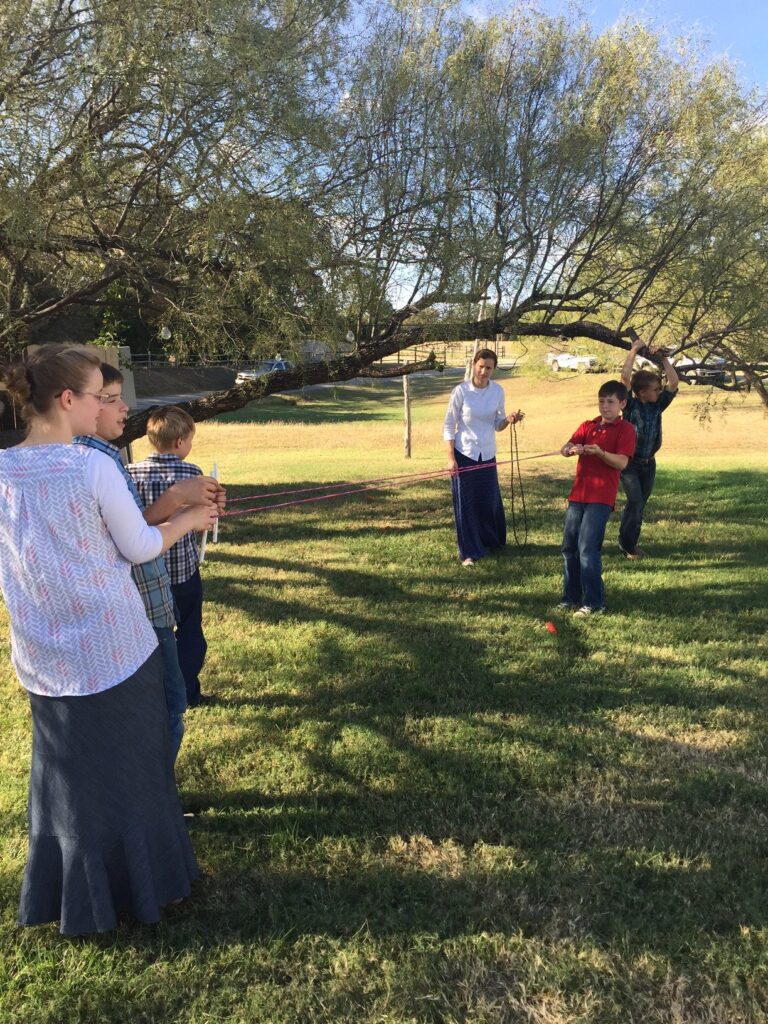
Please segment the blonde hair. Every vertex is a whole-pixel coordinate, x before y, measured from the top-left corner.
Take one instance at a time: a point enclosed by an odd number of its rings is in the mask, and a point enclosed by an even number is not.
[[[5,385],[15,404],[20,410],[22,417],[27,424],[37,416],[44,415],[50,410],[56,397],[66,390],[83,391],[94,368],[101,369],[101,361],[98,355],[80,346],[68,346],[64,344],[46,344],[37,348],[27,360],[13,365],[6,372]]]
[[[170,405],[153,412],[147,420],[147,437],[152,447],[159,451],[167,450],[173,447],[178,438],[186,439],[195,432],[195,423],[191,416],[176,406]]]

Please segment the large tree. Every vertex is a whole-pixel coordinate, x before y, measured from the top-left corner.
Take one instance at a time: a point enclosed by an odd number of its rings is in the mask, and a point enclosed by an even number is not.
[[[99,311],[110,299],[110,289],[117,281],[150,319],[179,324],[178,340],[200,352],[235,347],[244,325],[258,333],[273,330],[282,312],[316,304],[319,289],[314,257],[322,227],[306,206],[329,144],[325,117],[339,56],[335,30],[346,9],[344,0],[163,0],[150,5],[137,0],[21,0],[0,10],[0,344],[11,350],[29,337],[30,330],[82,305]]]
[[[768,165],[762,101],[740,91],[729,68],[665,46],[646,25],[629,22],[598,37],[583,25],[518,8],[480,24],[443,4],[373,4],[365,11],[331,0],[158,0],[150,14],[139,0],[29,0],[0,15],[0,337],[8,351],[28,338],[30,330],[73,307],[103,308],[117,282],[149,323],[171,325],[174,345],[193,352],[263,352],[309,335],[337,342],[352,330],[355,350],[192,407],[200,418],[286,386],[356,375],[385,355],[431,338],[510,335],[584,337],[626,349],[628,328],[699,358],[720,354],[767,403],[766,228]],[[468,311],[452,325],[423,315],[437,308]],[[490,296],[481,323],[471,313],[482,295]]]

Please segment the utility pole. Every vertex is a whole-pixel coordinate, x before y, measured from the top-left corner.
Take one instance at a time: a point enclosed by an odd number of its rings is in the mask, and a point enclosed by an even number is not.
[[[410,387],[410,378],[406,373],[403,377],[404,420],[404,458],[411,458],[412,444],[411,396]]]

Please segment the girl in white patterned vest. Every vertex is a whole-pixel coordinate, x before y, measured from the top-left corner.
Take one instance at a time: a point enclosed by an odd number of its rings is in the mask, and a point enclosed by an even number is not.
[[[29,850],[22,888],[18,923],[29,925],[60,921],[62,934],[80,934],[113,929],[121,912],[130,911],[143,922],[158,921],[161,906],[187,897],[197,872],[170,766],[168,726],[156,639],[130,575],[130,564],[154,557],[191,529],[209,528],[216,511],[203,505],[188,509],[156,528],[146,525],[118,469],[105,454],[70,444],[74,435],[94,432],[103,392],[99,357],[80,347],[43,346],[25,363],[10,368],[5,384],[29,427],[25,442],[0,454],[0,584],[10,617],[12,660],[22,686],[28,691],[32,712],[33,740],[29,795]]]

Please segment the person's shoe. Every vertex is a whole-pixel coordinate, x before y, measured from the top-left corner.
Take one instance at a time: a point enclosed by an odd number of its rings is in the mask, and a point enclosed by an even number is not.
[[[470,567],[475,565],[475,563],[474,559],[470,558],[466,558],[461,563],[463,567]]]
[[[597,615],[603,614],[604,610],[603,608],[594,608],[590,606],[584,605],[574,612],[574,617],[579,618],[585,618]]]
[[[571,610],[575,608],[575,605],[570,602],[566,600],[563,600],[556,605],[554,610],[558,612],[566,612]]]
[[[188,709],[215,704],[217,700],[211,695],[202,694],[193,702],[187,702],[187,708]]]
[[[625,549],[620,545],[619,546],[620,550],[622,551],[625,557],[630,560],[637,560],[641,559],[645,557],[645,553],[642,549],[638,547],[633,551],[629,551]]]

